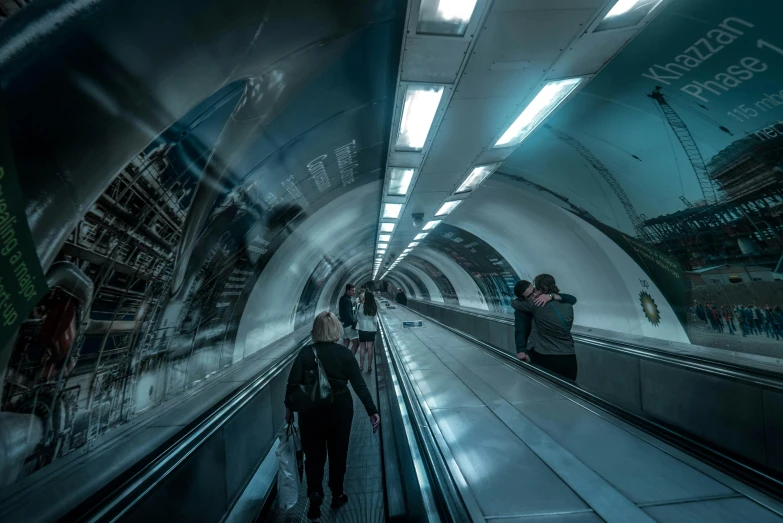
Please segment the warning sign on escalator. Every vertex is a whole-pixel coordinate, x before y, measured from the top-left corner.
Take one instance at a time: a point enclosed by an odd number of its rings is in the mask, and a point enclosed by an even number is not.
[[[4,342],[13,338],[15,332],[46,291],[47,287],[27,222],[20,188],[18,183],[6,121],[4,108],[0,101],[0,341]]]

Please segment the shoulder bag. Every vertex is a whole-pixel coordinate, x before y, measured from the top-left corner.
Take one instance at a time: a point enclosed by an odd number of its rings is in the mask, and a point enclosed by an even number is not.
[[[315,366],[305,367],[303,364],[303,370],[302,383],[297,387],[292,389],[288,394],[286,404],[295,412],[305,412],[314,408],[330,404],[333,400],[333,396],[331,386],[328,378],[318,356],[315,346],[311,344],[310,348],[314,358]]]

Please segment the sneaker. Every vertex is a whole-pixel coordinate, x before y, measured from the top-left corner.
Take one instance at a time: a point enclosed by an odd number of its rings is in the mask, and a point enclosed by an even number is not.
[[[307,513],[307,517],[309,521],[314,522],[319,521],[321,514],[322,495],[317,493],[311,495],[309,499],[309,505]]]
[[[333,497],[331,504],[331,507],[334,509],[340,508],[348,502],[348,498],[346,494],[345,495],[344,493],[336,497]]]

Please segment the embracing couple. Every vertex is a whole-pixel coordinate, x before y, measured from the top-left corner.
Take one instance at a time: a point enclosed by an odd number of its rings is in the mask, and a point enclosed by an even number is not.
[[[515,341],[518,358],[523,361],[530,362],[576,382],[577,370],[577,362],[571,330],[574,319],[573,305],[578,301],[574,296],[560,293],[553,276],[546,274],[541,274],[535,278],[533,283],[523,280],[517,283],[514,288],[516,298],[512,303],[515,313]]]

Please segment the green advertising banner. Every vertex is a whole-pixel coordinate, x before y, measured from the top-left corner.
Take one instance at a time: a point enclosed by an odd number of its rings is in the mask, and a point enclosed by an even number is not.
[[[681,267],[678,261],[637,240],[630,236],[597,221],[588,219],[582,216],[591,224],[612,240],[630,256],[644,271],[661,292],[671,306],[682,326],[685,327],[687,320],[686,287]]]
[[[34,307],[47,291],[47,284],[35,248],[28,225],[13,159],[10,138],[6,125],[5,110],[0,101],[0,338],[2,347],[13,337],[16,331]]]

